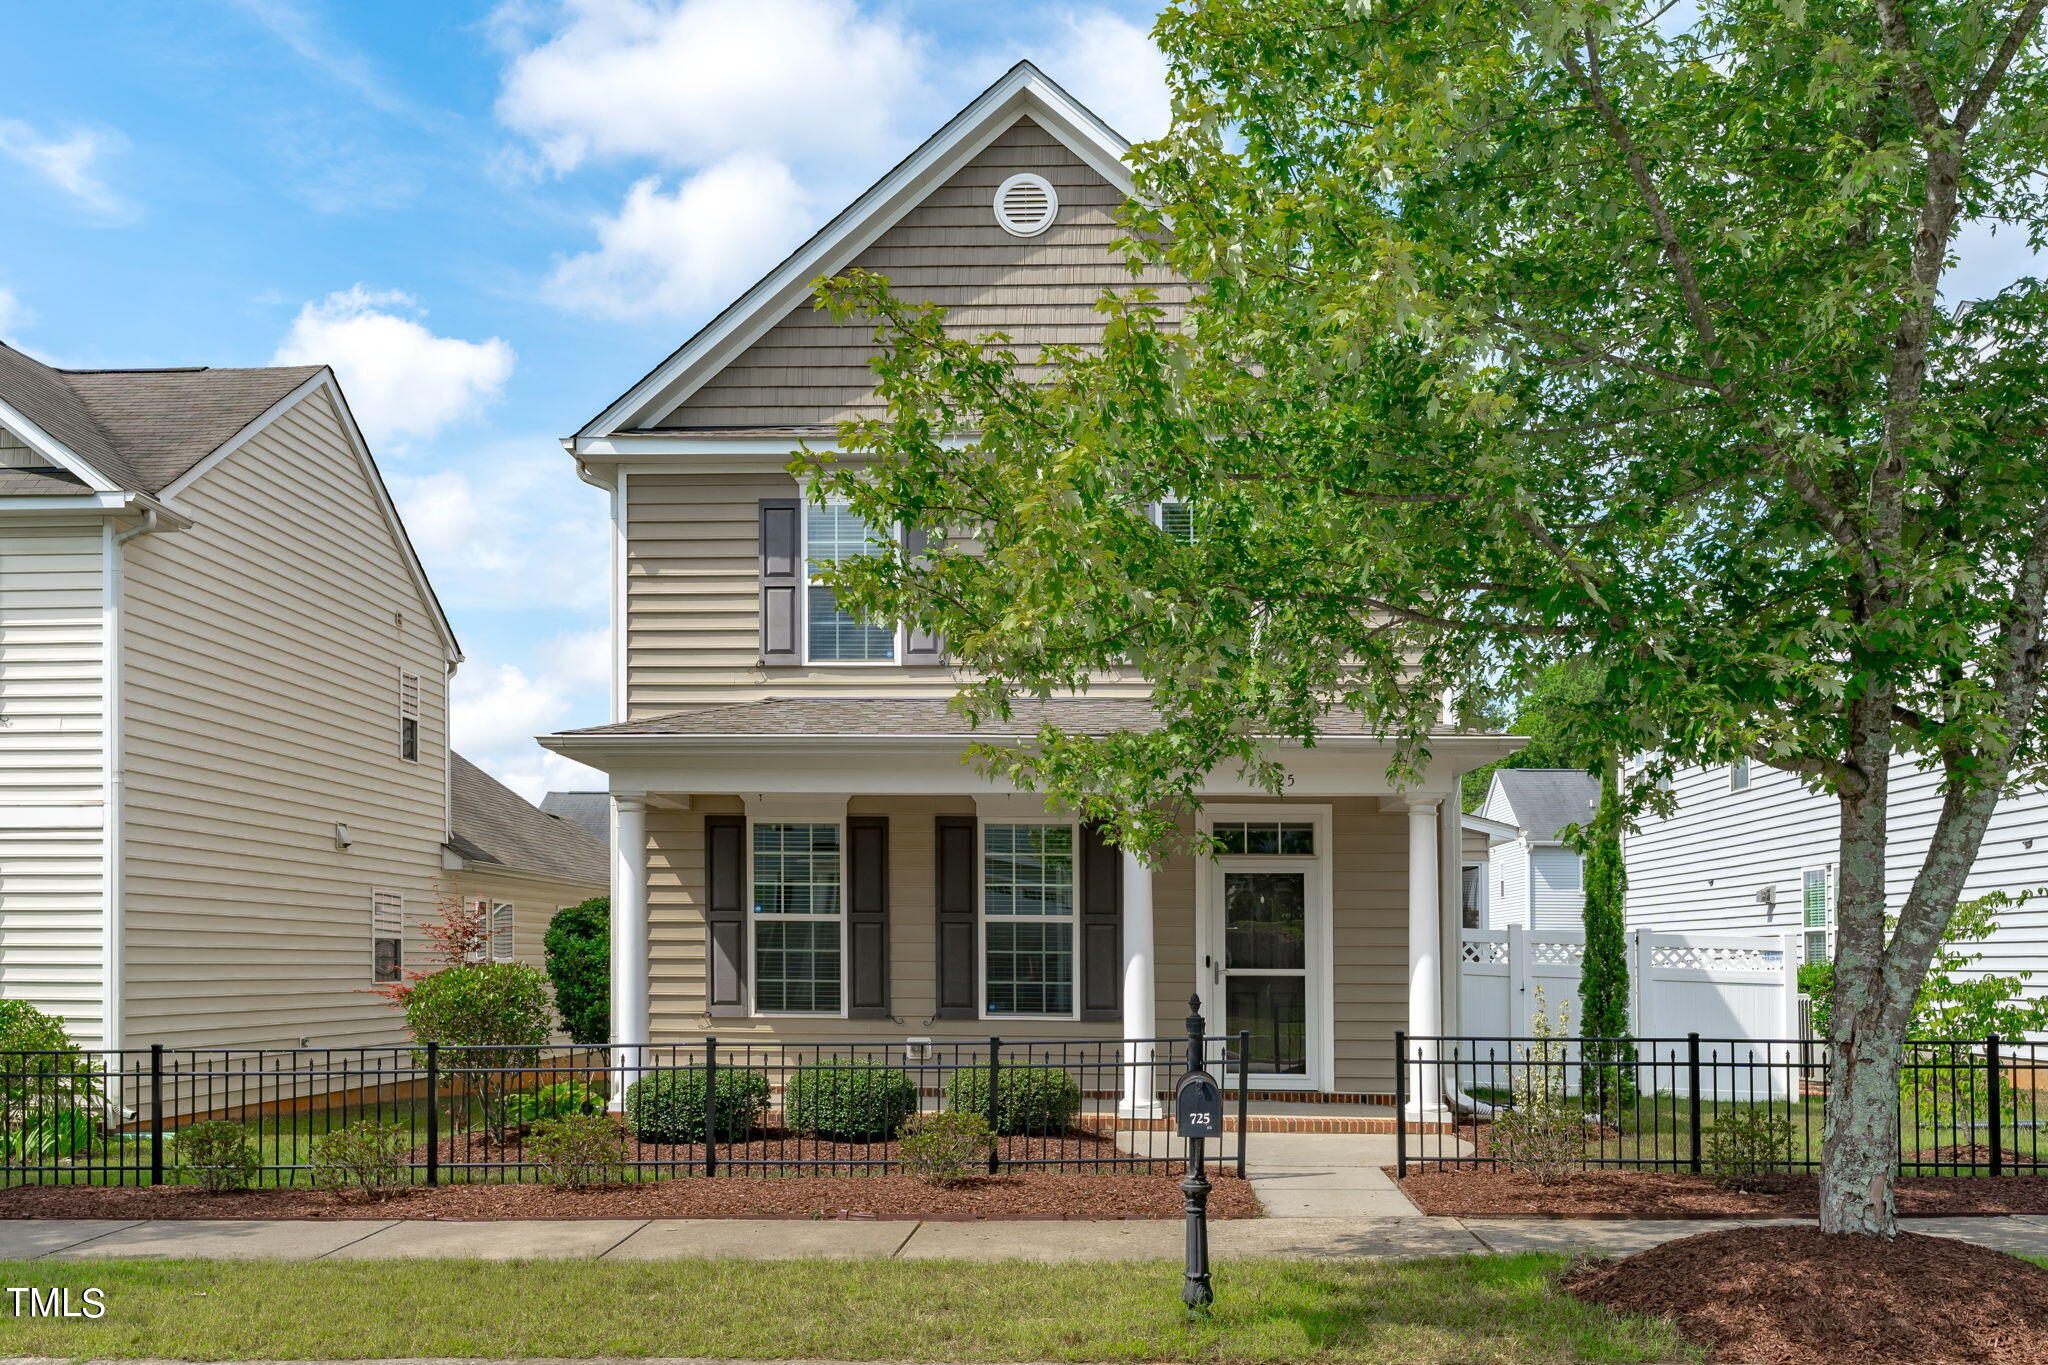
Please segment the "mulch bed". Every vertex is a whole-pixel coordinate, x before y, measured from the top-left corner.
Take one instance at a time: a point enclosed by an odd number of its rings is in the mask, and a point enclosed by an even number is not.
[[[576,1192],[538,1185],[479,1184],[412,1187],[375,1202],[360,1196],[289,1188],[209,1195],[191,1186],[137,1187],[49,1187],[0,1191],[0,1218],[133,1219],[635,1219],[648,1218],[865,1219],[949,1221],[1024,1219],[1178,1219],[1183,1213],[1176,1175],[1034,1173],[981,1179],[943,1189],[906,1175],[675,1178]],[[1214,1177],[1209,1213],[1217,1218],[1254,1218],[1259,1210],[1247,1182],[1228,1176]]]
[[[310,1219],[697,1218],[986,1220],[995,1219],[1175,1219],[1182,1216],[1181,1165],[1139,1170],[1110,1140],[1089,1134],[1003,1140],[1005,1160],[1058,1163],[941,1188],[904,1173],[878,1173],[874,1163],[896,1156],[897,1143],[838,1143],[771,1133],[748,1142],[717,1145],[722,1174],[704,1179],[702,1146],[631,1143],[627,1159],[666,1166],[659,1177],[579,1193],[533,1183],[486,1183],[513,1177],[480,1168],[520,1159],[519,1143],[494,1144],[474,1135],[453,1136],[439,1143],[443,1180],[472,1182],[408,1188],[382,1200],[306,1189],[277,1189],[210,1195],[190,1186],[136,1187],[59,1186],[0,1190],[0,1218],[306,1218]],[[1210,1215],[1220,1218],[1254,1217],[1260,1212],[1247,1182],[1211,1170]],[[797,1159],[847,1161],[840,1175],[805,1174],[787,1164]],[[1090,1158],[1119,1159],[1122,1167],[1077,1165]],[[424,1164],[423,1147],[411,1159]]]
[[[1721,1190],[1708,1175],[1643,1171],[1590,1171],[1578,1173],[1562,1184],[1544,1186],[1530,1178],[1501,1171],[1467,1170],[1415,1173],[1397,1184],[1425,1214],[1456,1216],[1538,1216],[1556,1218],[1814,1217],[1818,1212],[1818,1182],[1814,1176],[1785,1176],[1780,1193]],[[2048,1214],[2048,1176],[1912,1177],[1897,1181],[1897,1209],[1905,1216]]]
[[[1711,1360],[1749,1365],[1901,1365],[2038,1365],[2048,1358],[2048,1272],[2000,1252],[1945,1238],[1904,1233],[1894,1241],[1823,1234],[1812,1228],[1761,1227],[1719,1231],[1674,1241],[1620,1260],[1587,1262],[1564,1275],[1561,1286],[1574,1296],[1621,1311],[1669,1318],[1681,1333],[1709,1347]]]

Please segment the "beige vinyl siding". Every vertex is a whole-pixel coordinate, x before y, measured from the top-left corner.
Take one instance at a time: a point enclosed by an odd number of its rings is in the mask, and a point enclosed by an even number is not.
[[[1151,285],[1170,304],[1186,299],[1186,286],[1166,275],[1133,278],[1109,247],[1122,235],[1113,220],[1124,195],[1038,124],[1026,117],[1004,132],[856,257],[853,266],[887,276],[901,297],[947,305],[949,329],[962,337],[1004,331],[1026,357],[1037,347],[1053,343],[1093,344],[1099,337],[1103,319],[1092,308],[1104,289]],[[803,426],[829,424],[875,408],[871,395],[872,323],[837,323],[806,300],[656,425],[662,427]],[[1056,224],[1036,237],[1014,238],[995,223],[993,192],[1009,175],[1028,170],[1054,185],[1060,201]]]
[[[630,474],[622,501],[626,530],[627,718],[643,718],[703,705],[729,704],[772,696],[952,695],[961,676],[945,666],[815,664],[760,667],[758,500],[799,495],[799,485],[786,472],[758,473]],[[1145,695],[1142,681],[1102,679],[1097,696]]]
[[[128,1030],[134,1044],[289,1044],[308,1036],[317,1045],[397,1040],[397,1015],[363,989],[370,984],[370,896],[378,888],[402,893],[409,920],[433,911],[444,830],[446,675],[442,642],[328,395],[314,392],[177,496],[194,528],[131,541],[126,555],[126,889]],[[397,746],[398,674],[414,671],[422,680],[420,761],[401,761]],[[336,848],[335,823],[348,825],[353,846]]]
[[[473,867],[446,874],[450,887],[465,899],[486,899],[496,903],[510,903],[514,908],[514,960],[545,969],[544,936],[556,911],[609,893],[607,884],[574,882]]]
[[[103,532],[99,522],[49,523],[24,519],[0,521],[0,999],[23,1000],[61,1016],[81,1043],[100,1043],[104,1035],[103,989],[106,767],[105,601]]]
[[[687,811],[656,807],[649,815],[650,993],[654,1040],[681,1041],[714,1032],[721,1038],[886,1041],[915,1036],[973,1041],[997,1033],[1038,1038],[1115,1038],[1121,1025],[1071,1022],[931,1019],[935,1004],[935,818],[940,814],[975,814],[971,798],[852,797],[847,813],[889,817],[890,891],[889,920],[892,1020],[709,1018],[704,1012],[704,816],[744,813],[737,796],[698,796]],[[1334,1088],[1341,1092],[1386,1093],[1392,1089],[1392,1034],[1404,1023],[1406,1006],[1406,815],[1380,812],[1372,797],[1333,801],[1333,849],[1324,857],[1334,899],[1333,981],[1336,1042]],[[1175,856],[1155,871],[1154,896],[1157,1037],[1180,1036],[1189,993],[1196,989],[1195,881],[1211,869],[1188,856]]]

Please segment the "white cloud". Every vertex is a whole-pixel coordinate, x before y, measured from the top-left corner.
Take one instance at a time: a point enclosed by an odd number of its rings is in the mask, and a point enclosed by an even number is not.
[[[451,737],[454,748],[533,802],[550,790],[605,788],[606,780],[602,773],[536,747],[534,737],[569,725],[579,700],[587,700],[587,671],[580,665],[580,649],[591,637],[579,633],[542,644],[541,656],[570,664],[566,672],[545,664],[533,675],[508,662],[489,669],[464,668],[455,675],[451,705]],[[607,653],[601,645],[597,652],[602,659]],[[606,631],[590,633],[602,638]]]
[[[66,134],[44,135],[24,121],[0,118],[0,154],[25,167],[93,213],[107,219],[124,219],[132,215],[132,207],[105,184],[96,167],[103,157],[124,150],[128,143],[118,132],[102,129],[75,129]]]
[[[917,38],[891,17],[867,17],[852,0],[562,0],[543,21],[530,3],[506,6],[493,30],[513,51],[496,108],[501,122],[535,139],[550,167],[563,172],[592,157],[646,157],[668,165],[695,165],[741,151],[826,157],[873,152],[890,144],[896,113],[921,92],[922,53]]]
[[[574,310],[617,319],[688,315],[724,302],[778,261],[800,237],[812,218],[807,197],[786,166],[767,157],[744,153],[712,165],[665,192],[658,178],[649,176],[633,185],[616,215],[595,220],[598,248],[560,262],[547,288],[551,301]]]
[[[0,285],[0,338],[12,336],[32,319],[32,312],[11,289]]]
[[[602,493],[575,479],[570,463],[552,440],[540,436],[516,443],[496,443],[468,452],[459,464],[427,473],[387,472],[387,480],[413,542],[450,611],[525,608],[602,609],[609,600],[609,514]]]
[[[513,348],[499,338],[476,342],[435,335],[417,320],[418,308],[411,296],[396,291],[376,292],[359,285],[303,305],[272,359],[275,364],[326,364],[334,368],[352,409],[373,446],[383,440],[430,436],[455,419],[471,414],[497,397],[515,365]]]
[[[1144,27],[1106,10],[1068,12],[1061,18],[1061,32],[1038,65],[1118,132],[1135,141],[1163,135],[1170,122],[1170,103],[1166,85],[1167,62]]]

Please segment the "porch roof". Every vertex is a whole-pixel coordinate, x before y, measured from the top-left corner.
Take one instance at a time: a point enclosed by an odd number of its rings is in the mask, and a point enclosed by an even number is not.
[[[695,738],[800,737],[805,739],[911,737],[957,739],[1028,738],[1050,723],[1069,733],[1093,735],[1158,729],[1160,717],[1145,699],[1084,697],[1016,701],[1008,718],[990,717],[978,726],[971,725],[942,698],[902,697],[780,698],[700,708],[650,718],[561,732],[558,738],[657,737]],[[1355,715],[1326,717],[1322,734],[1332,737],[1378,739]],[[1467,738],[1507,738],[1438,726],[1433,732]]]

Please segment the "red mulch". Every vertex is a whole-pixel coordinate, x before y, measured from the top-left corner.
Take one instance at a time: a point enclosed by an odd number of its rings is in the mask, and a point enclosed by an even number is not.
[[[759,1130],[746,1142],[719,1141],[715,1154],[722,1175],[735,1169],[778,1176],[806,1176],[805,1163],[834,1162],[838,1171],[856,1174],[881,1174],[883,1163],[900,1158],[900,1143],[894,1139],[872,1142],[840,1142],[772,1129]],[[1093,1133],[1075,1132],[1051,1136],[1021,1136],[1000,1138],[999,1156],[1007,1163],[1034,1162],[1034,1172],[1153,1174],[1159,1173],[1116,1145],[1113,1139]],[[522,1144],[517,1138],[505,1144],[493,1143],[479,1133],[463,1133],[440,1139],[439,1158],[444,1172],[465,1165],[482,1167],[521,1160]],[[640,1141],[628,1135],[624,1151],[626,1161],[667,1174],[686,1175],[702,1173],[705,1157],[702,1144],[662,1144]],[[411,1152],[407,1160],[424,1166],[429,1152],[424,1144]],[[1177,1162],[1171,1167],[1176,1181],[1182,1169]]]
[[[1502,1171],[1454,1170],[1413,1174],[1398,1182],[1405,1195],[1425,1214],[1455,1216],[1540,1216],[1558,1218],[1814,1217],[1818,1212],[1817,1179],[1811,1176],[1785,1176],[1780,1192],[1742,1192],[1719,1189],[1710,1176],[1649,1171],[1591,1171],[1576,1173],[1563,1184],[1544,1186],[1530,1178]],[[1912,1177],[1897,1181],[1898,1211],[1908,1216],[2048,1214],[2048,1176]]]
[[[1945,1146],[1916,1152],[1904,1158],[1902,1165],[1947,1165],[1988,1167],[1992,1165],[1993,1154],[1991,1148],[1984,1144]],[[2039,1169],[2045,1164],[2031,1155],[2005,1151],[2000,1154],[2003,1165],[2010,1169]]]
[[[1684,1335],[1709,1346],[1712,1361],[1770,1365],[2038,1365],[2048,1358],[2048,1272],[2003,1253],[1947,1238],[1903,1234],[1893,1241],[1823,1234],[1812,1228],[1762,1227],[1718,1231],[1671,1242],[1618,1261],[1594,1261],[1567,1273],[1561,1285],[1575,1296],[1616,1310],[1669,1318]]]

